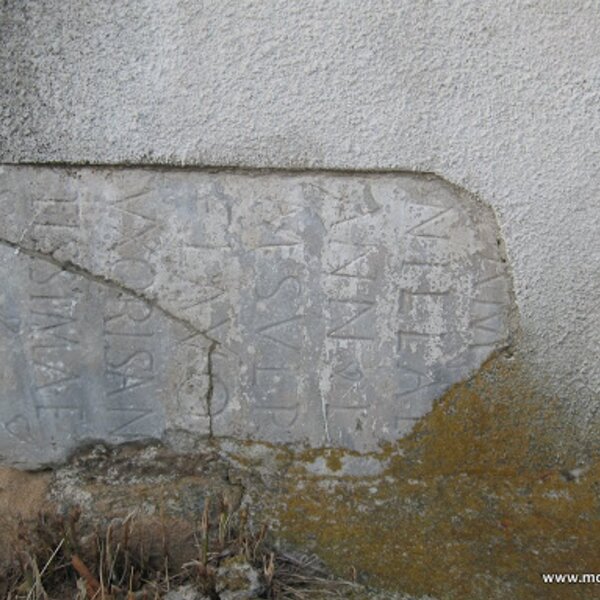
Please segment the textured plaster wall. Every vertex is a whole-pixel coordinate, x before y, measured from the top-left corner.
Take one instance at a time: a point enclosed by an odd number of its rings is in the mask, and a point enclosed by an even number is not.
[[[521,352],[551,392],[560,394],[583,423],[598,406],[600,387],[600,14],[596,1],[546,0],[386,1],[350,0],[257,1],[133,0],[128,2],[47,0],[22,2],[8,0],[1,6],[0,162],[114,163],[351,169],[396,169],[434,172],[482,197],[496,212],[512,266],[522,331]]]

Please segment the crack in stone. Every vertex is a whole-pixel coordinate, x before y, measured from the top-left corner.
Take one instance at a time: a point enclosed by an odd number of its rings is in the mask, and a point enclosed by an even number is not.
[[[323,396],[322,400],[321,405],[324,423],[325,440],[328,445],[332,445],[332,441],[329,429],[329,424],[328,405],[325,398]]]
[[[206,402],[209,419],[209,436],[210,438],[214,437],[213,430],[213,416],[212,405],[214,390],[213,356],[218,346],[218,342],[214,339],[210,345],[208,351],[207,365],[208,381],[208,387],[206,397]]]
[[[199,329],[188,320],[174,314],[159,304],[157,300],[143,293],[105,276],[96,274],[81,266],[69,260],[59,260],[51,253],[42,252],[22,245],[22,243],[0,238],[0,245],[12,249],[16,255],[20,254],[46,262],[62,270],[82,277],[95,283],[114,290],[120,293],[128,295],[147,304],[151,308],[155,309],[169,319],[174,321],[197,335],[201,335],[210,345],[208,351],[208,360],[207,371],[209,383],[205,399],[208,408],[209,426],[209,437],[213,436],[212,398],[214,391],[214,378],[212,358],[213,354],[219,345],[219,341],[209,336],[206,332]]]

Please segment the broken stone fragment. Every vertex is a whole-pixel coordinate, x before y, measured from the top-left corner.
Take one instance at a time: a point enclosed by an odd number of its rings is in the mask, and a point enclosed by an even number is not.
[[[216,584],[215,588],[219,596],[220,600],[252,600],[258,597],[264,591],[265,587],[259,572],[248,562],[242,557],[236,557],[223,562],[216,572]]]
[[[474,198],[432,176],[390,174],[350,175],[80,168],[74,169],[5,166],[0,173],[0,275],[4,284],[0,293],[0,461],[26,468],[62,461],[69,452],[90,440],[119,442],[178,435],[219,436],[370,451],[407,434],[444,391],[476,370],[493,351],[507,344],[511,311],[510,282],[493,213]]]
[[[193,585],[186,585],[176,588],[178,589],[170,590],[165,596],[165,600],[209,600],[208,596],[206,596],[198,591]]]

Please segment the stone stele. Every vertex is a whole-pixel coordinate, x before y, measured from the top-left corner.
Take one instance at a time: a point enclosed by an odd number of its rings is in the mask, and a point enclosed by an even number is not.
[[[397,174],[354,174],[5,166],[0,168],[0,375],[0,460],[11,465],[32,466],[61,461],[73,449],[91,439],[117,443],[177,432],[367,450],[405,435],[449,386],[467,376],[508,340],[511,299],[510,282],[493,213],[475,199],[433,176]]]

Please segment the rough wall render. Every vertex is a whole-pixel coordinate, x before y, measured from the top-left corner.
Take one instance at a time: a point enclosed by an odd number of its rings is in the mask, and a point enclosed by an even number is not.
[[[523,334],[519,347],[532,372],[549,393],[560,396],[582,425],[597,409],[600,384],[600,245],[597,237],[600,226],[600,53],[597,48],[600,16],[596,2],[563,0],[422,2],[371,1],[235,2],[203,1],[63,2],[49,0],[33,2],[3,2],[1,12],[0,161],[14,162],[110,163],[349,169],[397,169],[434,172],[476,194],[495,209],[512,269]]]

